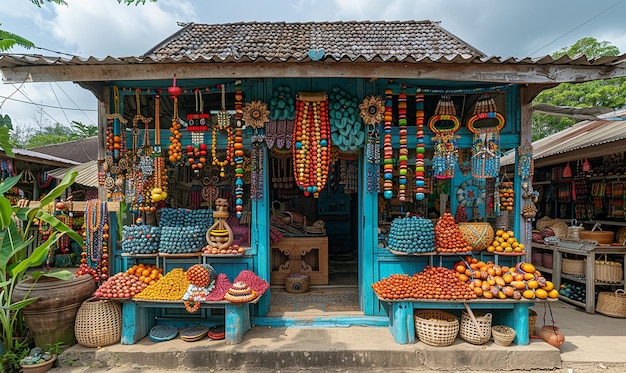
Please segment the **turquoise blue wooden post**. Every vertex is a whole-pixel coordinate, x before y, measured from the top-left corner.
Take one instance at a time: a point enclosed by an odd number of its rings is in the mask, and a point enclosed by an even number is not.
[[[359,244],[360,252],[358,253],[360,269],[359,270],[359,287],[362,294],[361,299],[363,299],[363,311],[365,316],[372,316],[376,314],[377,304],[380,301],[375,296],[371,286],[376,280],[374,277],[376,262],[374,252],[378,244],[378,193],[374,192],[368,192],[367,183],[367,167],[363,151],[361,150],[359,160],[360,180],[361,190],[359,194],[363,196],[359,204]]]
[[[256,259],[257,263],[256,268],[257,275],[269,283],[270,281],[270,241],[269,200],[270,191],[268,181],[263,184],[263,194],[264,198],[257,200],[252,199],[252,214],[251,245],[256,245],[257,250]],[[261,298],[258,304],[258,316],[264,316],[269,312],[271,305],[271,292],[268,288],[266,295]],[[269,166],[268,157],[268,149],[263,145],[263,167],[265,180],[270,180],[266,172]]]
[[[249,303],[230,303],[225,305],[225,344],[238,344],[242,342],[244,333],[250,330],[251,326],[250,320]]]
[[[516,336],[513,342],[519,345],[527,345],[529,342],[529,308],[532,304],[524,302],[525,303],[515,303],[512,314],[513,320],[512,328],[516,330]]]
[[[415,343],[415,329],[413,319],[413,308],[411,302],[392,302],[390,305],[391,310],[390,319],[390,326],[389,324],[390,331],[397,343],[402,344],[411,344]]]
[[[153,325],[156,315],[156,309],[153,307],[138,307],[136,303],[137,302],[129,301],[122,304],[122,327],[121,344],[127,345],[131,345],[148,335],[149,332]]]

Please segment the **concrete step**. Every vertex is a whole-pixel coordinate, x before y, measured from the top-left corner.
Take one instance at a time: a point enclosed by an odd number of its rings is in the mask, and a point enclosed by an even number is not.
[[[87,348],[76,345],[65,351],[59,358],[61,367],[52,369],[65,372],[80,371],[81,367],[89,367],[91,372],[100,370],[112,372],[123,367],[126,371],[185,370],[224,370],[265,372],[270,371],[339,370],[343,372],[354,371],[406,370],[411,371],[494,371],[553,370],[562,366],[559,350],[538,339],[531,339],[531,344],[524,346],[499,346],[491,341],[484,345],[472,345],[458,338],[450,347],[433,347],[420,342],[408,345],[396,344],[387,327],[367,326],[334,327],[330,328],[276,327],[255,325],[244,337],[243,343],[236,345],[226,345],[224,341],[217,341],[207,338],[194,342],[186,342],[179,338],[164,342],[152,342],[147,337],[132,346],[117,344],[100,348]]]

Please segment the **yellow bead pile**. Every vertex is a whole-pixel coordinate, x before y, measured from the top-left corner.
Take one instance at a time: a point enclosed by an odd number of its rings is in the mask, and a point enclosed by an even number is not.
[[[190,284],[182,268],[174,268],[154,284],[147,287],[139,294],[135,295],[134,299],[155,300],[181,300],[188,288]]]

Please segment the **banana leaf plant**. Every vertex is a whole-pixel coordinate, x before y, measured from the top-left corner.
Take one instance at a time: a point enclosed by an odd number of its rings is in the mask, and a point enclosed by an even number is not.
[[[0,318],[1,328],[0,333],[1,341],[0,350],[5,350],[0,356],[13,357],[19,354],[19,350],[24,348],[24,344],[18,341],[26,336],[18,335],[23,328],[20,310],[37,300],[37,298],[29,298],[27,293],[24,299],[17,301],[11,300],[16,285],[28,277],[33,277],[35,281],[43,276],[56,278],[62,280],[70,280],[74,275],[68,270],[52,271],[39,271],[31,269],[42,266],[45,261],[51,248],[63,235],[67,235],[82,246],[85,242],[80,235],[42,208],[61,196],[68,187],[73,184],[77,171],[67,173],[59,184],[41,200],[38,207],[24,207],[12,206],[9,200],[5,197],[5,193],[13,187],[21,179],[21,174],[4,180],[0,185]],[[54,230],[45,241],[28,253],[28,249],[35,239],[29,232],[29,228],[37,220],[50,224]],[[0,372],[12,365],[15,361],[5,361],[3,357],[0,361]]]

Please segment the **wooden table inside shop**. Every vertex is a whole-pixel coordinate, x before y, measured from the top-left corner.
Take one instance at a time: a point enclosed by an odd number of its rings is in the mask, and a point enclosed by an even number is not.
[[[285,277],[292,273],[296,273],[305,274],[310,276],[310,283],[314,285],[324,285],[328,284],[328,237],[324,236],[300,236],[296,237],[285,237],[277,243],[271,245],[270,254],[271,267],[270,280],[271,284],[276,285],[281,285],[285,283]]]

